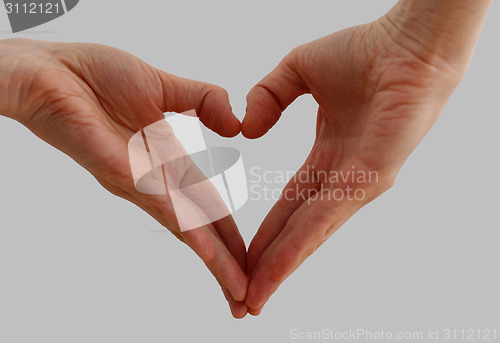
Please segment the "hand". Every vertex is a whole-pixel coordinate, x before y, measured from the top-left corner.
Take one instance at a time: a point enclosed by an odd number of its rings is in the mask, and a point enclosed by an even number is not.
[[[131,173],[127,144],[132,135],[143,128],[164,118],[164,113],[169,111],[182,112],[195,109],[201,121],[208,127],[225,137],[236,136],[240,131],[240,123],[233,114],[225,90],[212,85],[180,78],[156,69],[127,53],[107,46],[84,44],[63,44],[14,39],[0,42],[0,113],[10,116],[23,124],[39,137],[68,155],[94,175],[101,185],[114,194],[132,202],[143,209],[171,231],[177,238],[191,247],[202,259],[220,284],[235,317],[243,317],[248,312],[244,300],[247,288],[247,278],[245,274],[246,248],[232,217],[226,217],[212,224],[189,231],[180,232],[169,196],[142,194],[136,190]]]
[[[246,302],[251,314],[258,315],[272,294],[289,275],[345,222],[360,209],[392,186],[403,163],[435,122],[453,91],[465,73],[488,3],[468,2],[475,7],[468,10],[462,5],[460,10],[469,11],[470,22],[453,26],[449,20],[449,27],[422,27],[413,23],[425,22],[425,16],[404,20],[406,16],[417,15],[419,3],[438,10],[444,10],[431,1],[406,1],[399,4],[387,15],[372,23],[347,29],[296,48],[269,74],[250,91],[247,97],[247,113],[242,124],[242,133],[249,138],[258,138],[267,132],[277,121],[284,110],[300,95],[310,93],[318,103],[316,139],[311,152],[304,164],[283,191],[280,199],[274,206],[261,225],[249,248],[247,270],[250,279]],[[425,9],[429,22],[434,10]],[[449,7],[454,7],[454,1],[442,1]],[[452,32],[460,25],[458,37]],[[414,6],[409,11],[404,5]]]

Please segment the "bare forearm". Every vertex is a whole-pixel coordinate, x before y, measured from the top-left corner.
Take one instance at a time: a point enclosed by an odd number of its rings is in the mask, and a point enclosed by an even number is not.
[[[401,0],[381,19],[398,30],[392,30],[393,38],[399,43],[412,51],[419,57],[432,63],[437,62],[445,62],[457,69],[465,71],[470,61],[475,46],[480,33],[485,16],[493,0]]]
[[[45,89],[43,82],[37,82],[40,72],[47,66],[54,65],[54,59],[48,52],[47,48],[50,44],[45,42],[23,39],[7,39],[5,40],[0,40],[0,116],[6,116],[24,123],[40,105],[40,103],[46,96],[47,89]]]

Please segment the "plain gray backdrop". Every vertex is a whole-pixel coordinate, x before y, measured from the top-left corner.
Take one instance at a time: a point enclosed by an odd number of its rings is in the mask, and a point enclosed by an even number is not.
[[[500,329],[499,220],[500,167],[498,150],[500,141],[499,64],[500,5],[492,4],[468,74],[454,94],[436,125],[406,163],[394,188],[362,210],[346,224],[278,289],[258,318],[233,319],[217,284],[198,257],[137,207],[106,192],[84,169],[13,121],[0,117],[0,342],[285,342],[291,342],[290,330],[343,330],[363,328],[372,330],[485,329]],[[294,47],[346,27],[372,21],[387,11],[395,0],[239,1],[112,1],[84,0],[65,16],[30,31],[12,35],[4,8],[0,8],[0,38],[23,37],[53,41],[99,42],[121,48],[170,73],[220,85],[228,90],[235,113],[243,119],[246,92]],[[279,171],[296,170],[307,157],[313,142],[317,104],[307,95],[292,105],[266,137],[253,142],[240,137],[229,140],[209,135],[211,144],[240,148],[247,169],[257,166],[264,170]],[[234,216],[248,245],[271,205],[272,201],[250,201]]]

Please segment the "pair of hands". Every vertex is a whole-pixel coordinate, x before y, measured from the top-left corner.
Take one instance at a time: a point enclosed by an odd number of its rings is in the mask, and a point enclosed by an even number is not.
[[[102,45],[49,43],[27,40],[7,40],[0,43],[0,113],[16,119],[42,139],[68,155],[94,175],[101,185],[114,194],[132,202],[146,211],[198,254],[218,281],[235,317],[240,318],[249,313],[257,315],[272,294],[286,278],[334,232],[358,210],[392,186],[403,163],[434,123],[465,72],[479,29],[475,30],[459,52],[445,57],[437,48],[435,37],[428,37],[423,44],[395,18],[404,17],[402,8],[395,8],[387,15],[372,23],[347,29],[296,48],[268,75],[249,92],[247,112],[241,125],[232,112],[226,91],[217,86],[181,78],[156,69],[125,52]],[[314,176],[304,183],[294,177],[285,188],[286,196],[277,202],[260,227],[248,251],[232,217],[227,217],[209,225],[180,233],[171,204],[166,197],[142,194],[136,191],[130,172],[127,144],[133,134],[150,124],[164,118],[164,112],[183,112],[194,108],[206,126],[224,137],[232,137],[240,134],[253,139],[263,135],[275,124],[284,110],[301,94],[311,94],[318,103],[316,142],[309,156],[299,172],[377,172],[377,181],[352,184],[348,181],[333,184]],[[361,200],[336,200],[329,197],[312,197],[308,200],[297,195],[304,190],[321,193],[350,187],[361,188],[366,196]]]

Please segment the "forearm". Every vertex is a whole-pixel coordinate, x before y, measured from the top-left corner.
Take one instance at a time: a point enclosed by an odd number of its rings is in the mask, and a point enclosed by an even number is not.
[[[10,109],[9,100],[9,90],[8,83],[9,85],[10,74],[9,70],[11,67],[11,62],[7,52],[6,41],[0,39],[0,116],[9,116]]]
[[[430,63],[447,63],[452,67],[461,71],[465,71],[470,61],[475,46],[480,33],[485,16],[493,0],[401,0],[381,19],[387,25],[393,27],[391,34],[395,41],[399,44],[415,53],[418,57]]]

